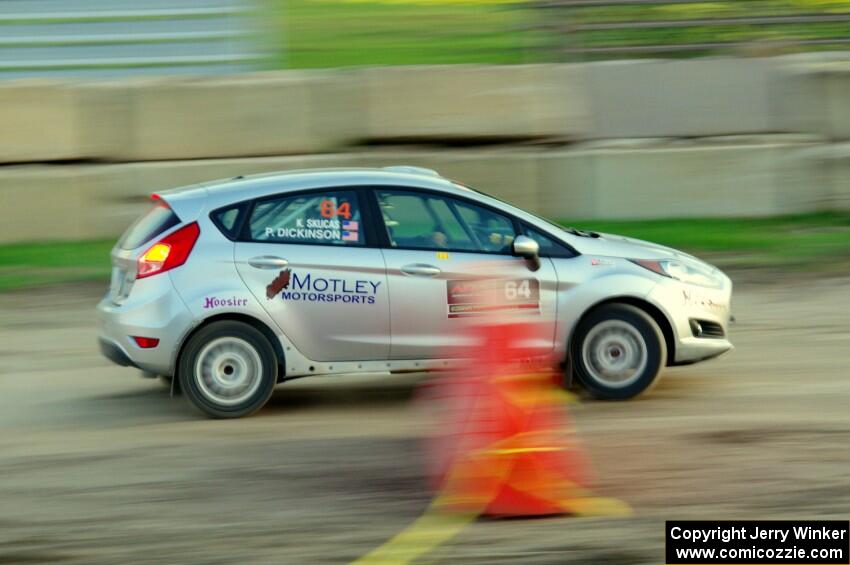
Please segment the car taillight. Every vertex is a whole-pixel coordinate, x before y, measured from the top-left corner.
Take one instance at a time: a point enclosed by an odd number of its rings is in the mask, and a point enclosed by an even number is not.
[[[200,232],[198,223],[194,222],[183,227],[158,241],[145,251],[138,260],[137,279],[144,278],[170,270],[184,264],[188,258],[198,238]]]

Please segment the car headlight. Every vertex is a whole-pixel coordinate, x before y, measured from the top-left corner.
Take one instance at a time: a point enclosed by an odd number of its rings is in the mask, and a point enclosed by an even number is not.
[[[714,288],[718,288],[722,287],[722,279],[715,273],[709,269],[697,265],[689,264],[676,260],[651,260],[629,259],[634,263],[654,272],[660,275],[672,278],[688,284]]]

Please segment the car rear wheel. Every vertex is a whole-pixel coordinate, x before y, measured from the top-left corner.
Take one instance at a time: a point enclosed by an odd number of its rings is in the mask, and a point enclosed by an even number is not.
[[[571,354],[576,377],[593,396],[601,399],[622,400],[632,398],[650,389],[657,381],[666,362],[666,344],[662,333],[656,322],[647,314],[638,308],[624,304],[608,304],[594,310],[584,318],[577,328],[571,346]]]
[[[256,329],[244,323],[233,321],[219,321],[203,328],[190,338],[183,351],[179,363],[179,376],[181,388],[191,403],[205,414],[215,418],[236,418],[246,416],[259,410],[270,398],[277,380],[277,361],[274,350],[264,335]]]

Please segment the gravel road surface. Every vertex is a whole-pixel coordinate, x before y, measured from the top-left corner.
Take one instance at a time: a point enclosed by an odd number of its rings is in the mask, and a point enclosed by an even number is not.
[[[207,421],[158,381],[140,379],[136,371],[116,367],[101,359],[94,346],[94,310],[101,287],[78,286],[0,295],[0,563],[344,563],[370,551],[419,516],[428,503],[419,450],[427,416],[411,398],[426,375],[313,378],[282,385],[260,415],[237,421]],[[648,397],[625,403],[584,402],[570,407],[597,471],[599,493],[627,501],[635,509],[634,517],[618,519],[485,520],[470,525],[456,538],[421,561],[427,563],[662,564],[664,519],[847,519],[850,514],[850,279],[741,285],[735,299],[734,352],[714,362],[671,370]]]

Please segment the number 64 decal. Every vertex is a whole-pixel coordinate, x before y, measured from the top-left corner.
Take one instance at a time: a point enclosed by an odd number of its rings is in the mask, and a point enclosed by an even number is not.
[[[527,278],[519,281],[515,280],[511,280],[505,281],[504,288],[504,297],[508,300],[516,300],[517,298],[530,299],[532,298],[532,294],[530,282]]]
[[[473,280],[447,280],[447,294],[448,318],[455,318],[492,313],[522,312],[529,313],[539,313],[540,309],[539,299],[540,295],[540,287],[538,279],[495,279]]]
[[[345,218],[347,220],[351,220],[351,211],[349,202],[344,202],[338,206],[336,204],[333,200],[323,200],[320,205],[320,212],[321,216],[328,219],[332,219],[337,216]]]

